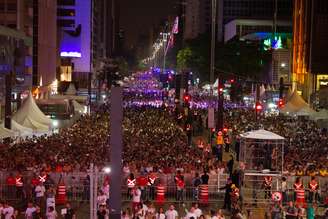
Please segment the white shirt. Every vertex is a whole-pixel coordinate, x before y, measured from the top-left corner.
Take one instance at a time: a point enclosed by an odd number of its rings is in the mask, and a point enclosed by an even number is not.
[[[193,217],[195,219],[197,219],[197,216],[195,212],[188,212],[185,217],[185,219],[189,219]]]
[[[33,213],[34,211],[35,213],[36,209],[35,207],[30,207],[32,208],[27,208],[25,213],[25,217],[29,219],[32,219]]]
[[[141,199],[141,193],[140,189],[137,189],[132,191],[133,192],[133,196],[132,201],[136,203],[140,203]]]
[[[165,214],[163,213],[156,213],[156,219],[165,219]]]
[[[175,210],[167,210],[165,213],[166,219],[176,219],[178,216],[178,212]]]
[[[46,215],[47,219],[56,219],[57,217],[57,212],[55,211],[51,211],[53,212],[47,212]]]
[[[44,195],[45,191],[46,191],[44,186],[43,185],[41,186],[42,185],[37,185],[35,189],[36,197],[40,198],[38,197],[44,197]]]
[[[107,196],[105,195],[99,195],[97,198],[98,205],[106,205]]]
[[[196,215],[198,219],[202,214],[202,210],[198,208],[196,208],[194,212]]]
[[[14,213],[14,208],[10,206],[8,206],[8,207],[3,209],[3,215],[5,215],[5,219],[11,219]]]

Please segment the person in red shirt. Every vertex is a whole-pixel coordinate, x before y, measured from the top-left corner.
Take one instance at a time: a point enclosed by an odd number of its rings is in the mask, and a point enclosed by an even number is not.
[[[139,187],[141,191],[141,198],[144,202],[146,198],[146,189],[148,182],[148,180],[146,176],[143,175],[145,174],[141,174],[137,179],[137,184]]]
[[[184,177],[179,169],[177,172],[177,175],[175,176],[175,180],[177,191],[177,195],[176,200],[179,201],[183,201],[183,195],[185,184]]]

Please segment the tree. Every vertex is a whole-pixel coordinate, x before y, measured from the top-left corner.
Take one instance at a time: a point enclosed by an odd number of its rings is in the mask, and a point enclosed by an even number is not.
[[[185,70],[190,67],[192,67],[191,64],[192,66],[193,55],[192,51],[190,47],[186,47],[186,48],[179,50],[178,54],[177,55],[177,69],[181,71]]]

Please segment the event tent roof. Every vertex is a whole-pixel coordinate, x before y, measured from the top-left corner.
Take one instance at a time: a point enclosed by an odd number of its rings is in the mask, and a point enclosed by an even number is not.
[[[310,107],[297,92],[296,89],[291,95],[289,98],[289,100],[287,103],[281,110],[282,113],[287,113],[299,115],[311,115],[315,113],[316,112],[312,109]]]
[[[76,95],[77,90],[76,89],[74,83],[70,83],[68,88],[67,89],[65,93],[67,95]]]
[[[74,100],[72,102],[74,109],[74,111],[81,113],[84,113],[85,111],[85,107],[77,102],[78,101]]]
[[[15,135],[17,134],[13,131],[4,127],[4,125],[1,125],[0,128],[0,139],[11,137],[17,136]]]
[[[16,122],[17,121],[11,120],[11,129],[19,133],[19,135],[23,136],[32,134],[33,132],[33,130],[31,128],[25,127]]]
[[[41,131],[45,131],[46,126],[48,130],[52,123],[51,119],[46,116],[39,108],[35,102],[35,101],[31,93],[30,93],[23,103],[19,110],[17,111],[13,117],[13,121],[14,120],[21,125],[34,130]]]
[[[243,138],[252,139],[269,140],[284,140],[284,137],[278,135],[274,133],[261,129],[259,130],[258,130],[247,132],[239,135]]]

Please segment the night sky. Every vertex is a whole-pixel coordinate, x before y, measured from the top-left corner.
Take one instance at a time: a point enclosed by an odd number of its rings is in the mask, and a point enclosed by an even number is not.
[[[119,0],[121,5],[120,26],[125,32],[125,37],[126,45],[130,46],[135,43],[137,39],[140,34],[148,34],[150,29],[153,25],[158,26],[160,23],[160,21],[175,13],[175,7],[177,7],[176,2],[180,2],[177,0]]]

